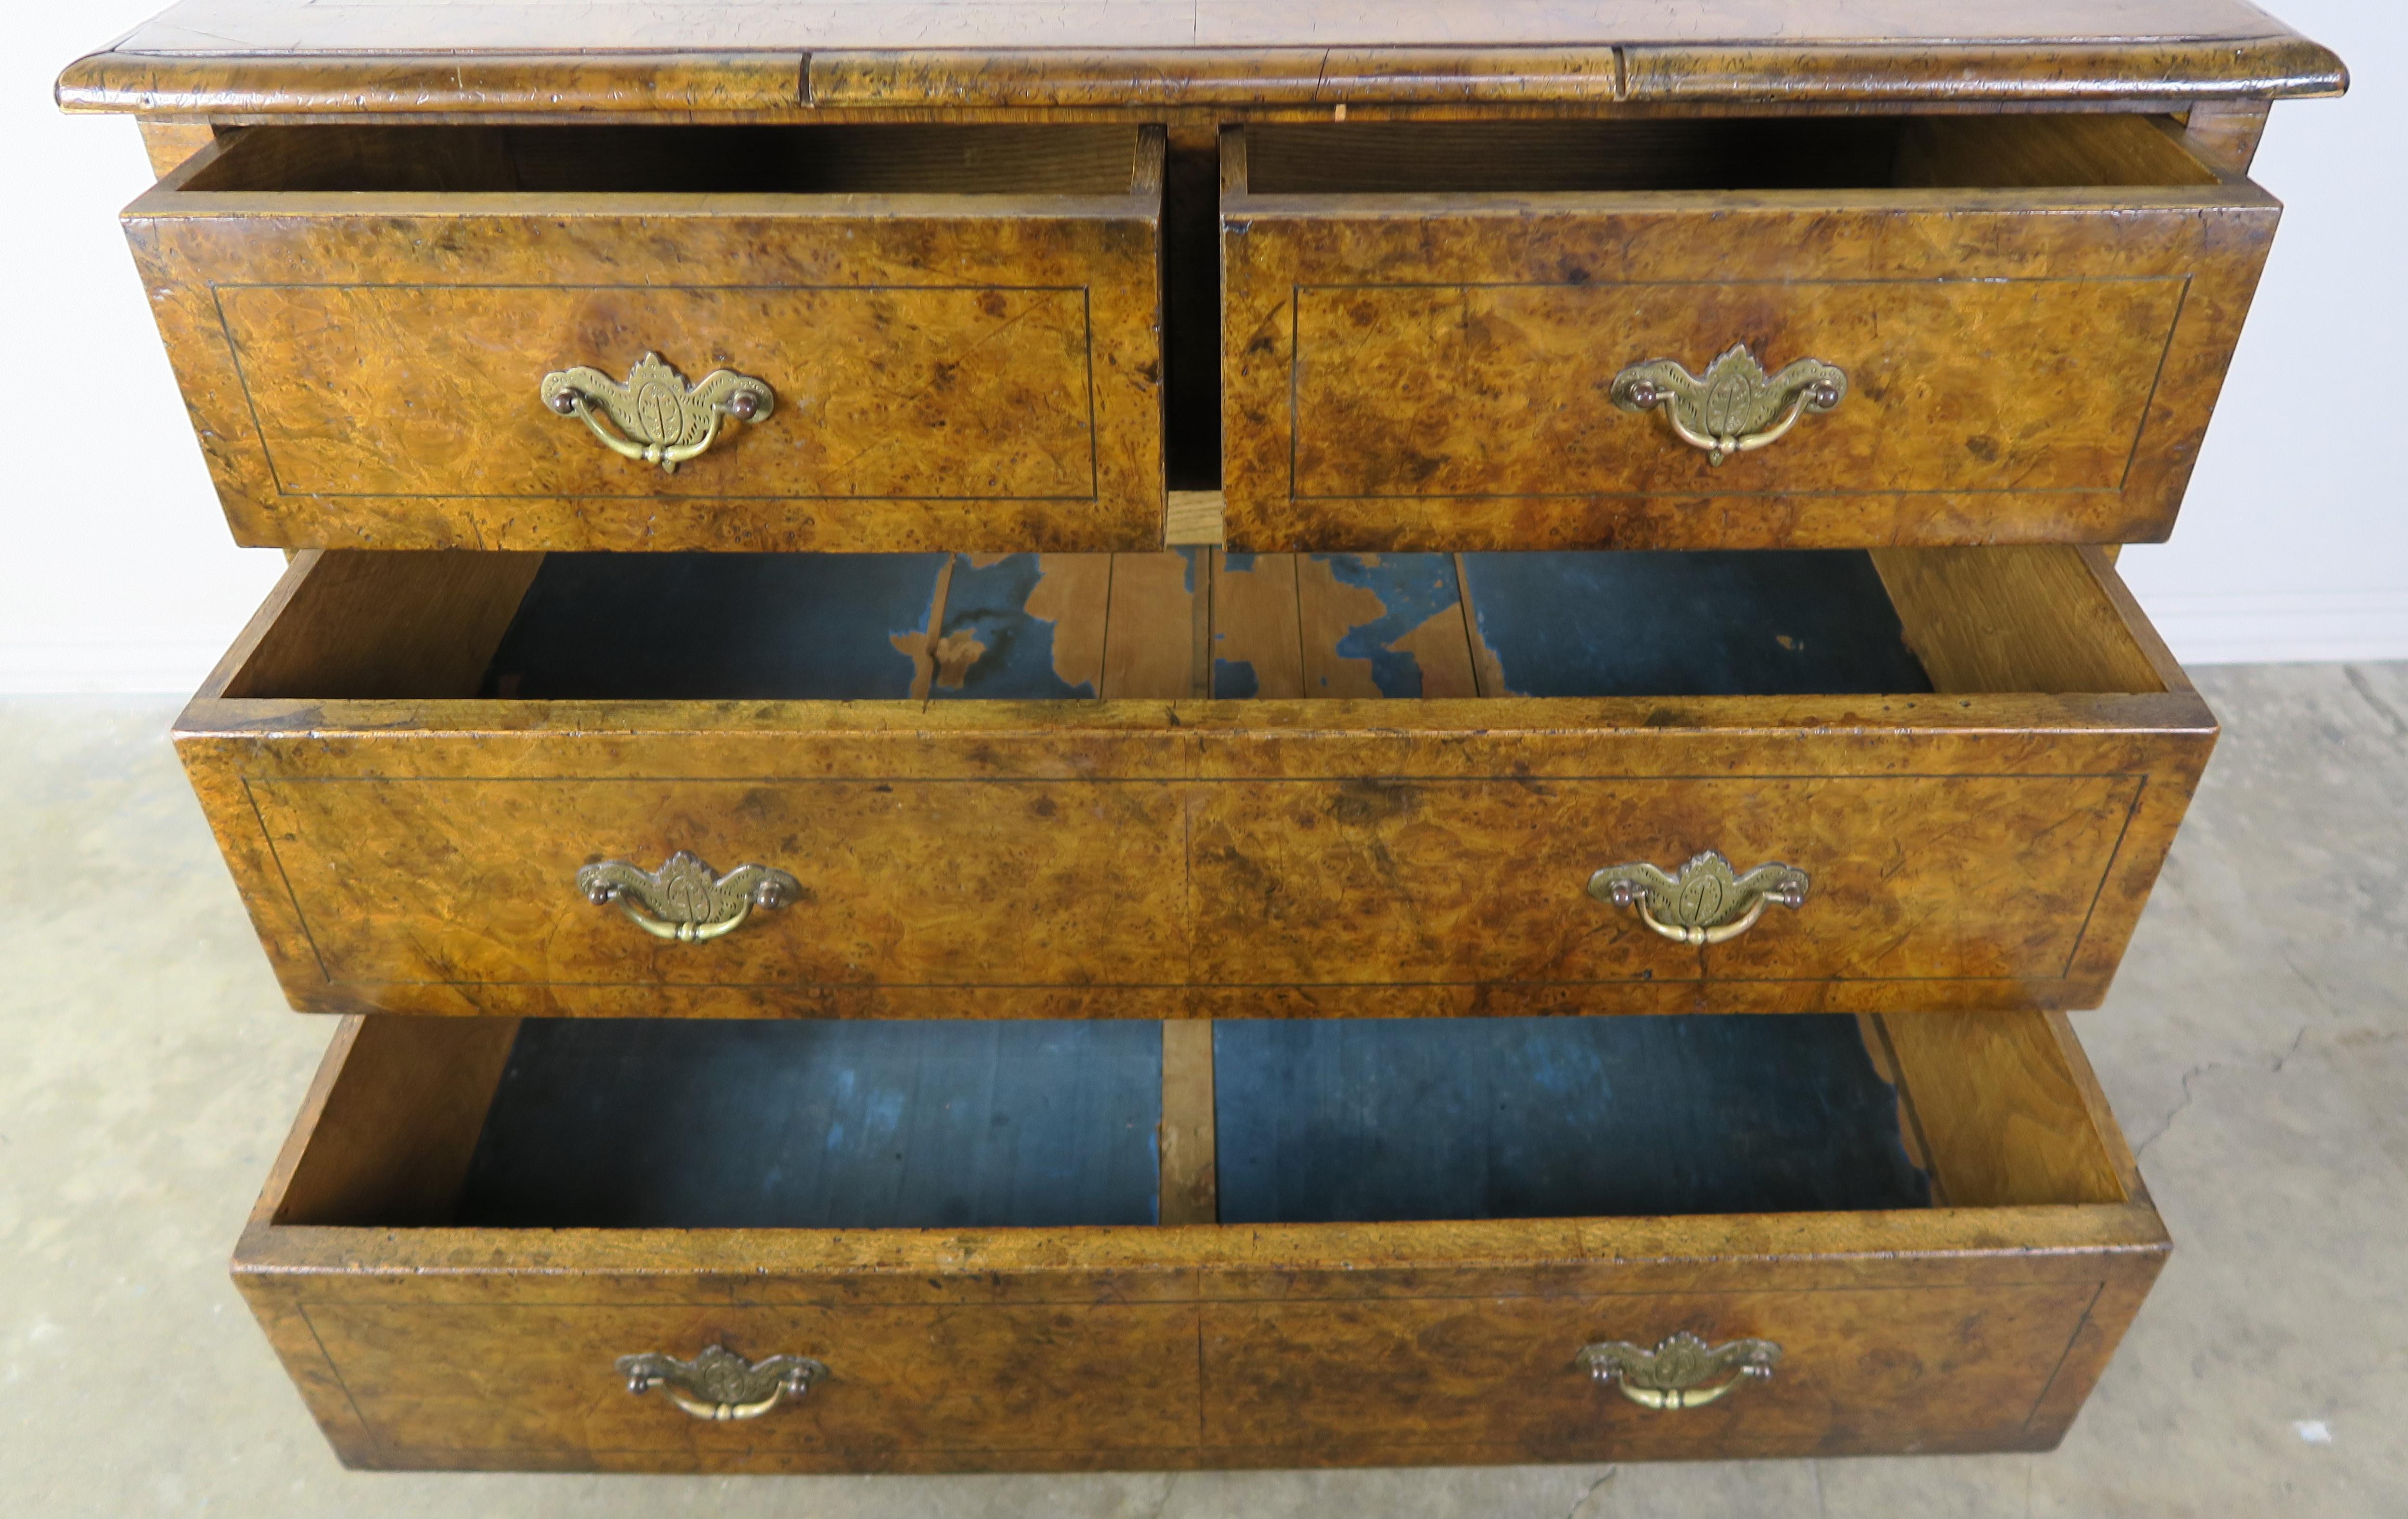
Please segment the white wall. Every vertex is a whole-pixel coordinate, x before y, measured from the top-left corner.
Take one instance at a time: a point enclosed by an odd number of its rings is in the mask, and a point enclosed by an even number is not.
[[[79,5],[8,5],[10,46],[0,53],[0,121],[14,149],[0,158],[0,206],[14,207],[13,228],[0,228],[0,289],[9,294],[0,337],[11,380],[0,384],[0,692],[111,691],[189,692],[212,665],[282,569],[282,554],[232,545],[115,216],[151,179],[136,128],[128,120],[61,116],[50,100],[59,69],[164,7],[165,0],[83,0]]]
[[[2121,564],[2128,581],[2179,656],[2189,661],[2408,659],[2408,4],[2401,0],[2258,0],[2292,25],[2339,52],[2353,69],[2352,92],[2343,99],[2277,105],[2252,177],[2286,202],[2286,216],[2172,539],[2128,550]]]
[[[57,69],[161,7],[165,0],[87,0],[79,6],[11,6],[10,44],[0,63],[0,119],[13,146],[0,171],[0,205],[18,207],[14,231],[0,229],[0,287],[12,294],[1,334],[14,378],[0,388],[0,692],[186,691],[198,681],[282,568],[281,555],[231,545],[113,217],[150,179],[134,126],[124,120],[61,117],[49,101]],[[2173,543],[2128,551],[2125,571],[2181,656],[2193,660],[2408,658],[2408,391],[2407,116],[2408,7],[2400,0],[2274,0],[2286,20],[2341,51],[2357,73],[2350,98],[2278,107],[2256,174],[2290,208]]]

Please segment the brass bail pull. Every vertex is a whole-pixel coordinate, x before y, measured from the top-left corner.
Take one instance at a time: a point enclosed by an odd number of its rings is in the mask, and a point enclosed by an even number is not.
[[[1710,850],[1697,855],[1671,874],[1646,861],[1617,865],[1596,871],[1586,888],[1592,896],[1619,908],[1635,908],[1648,927],[1664,938],[1693,946],[1720,944],[1740,937],[1755,925],[1769,904],[1796,910],[1803,903],[1811,883],[1806,872],[1784,864],[1770,862],[1740,874],[1719,852]]]
[[[631,1394],[640,1396],[656,1387],[672,1404],[696,1419],[713,1422],[752,1419],[766,1414],[785,1401],[800,1399],[828,1370],[823,1363],[808,1357],[781,1354],[752,1363],[715,1343],[686,1361],[657,1352],[621,1356],[614,1364]]]
[[[1842,368],[1814,358],[1801,359],[1769,376],[1743,343],[1716,357],[1702,376],[1693,375],[1675,360],[1656,359],[1631,365],[1615,376],[1609,394],[1614,406],[1633,413],[1660,408],[1678,438],[1708,453],[1709,464],[1718,466],[1734,455],[1764,448],[1786,436],[1805,415],[1830,412],[1844,399],[1850,383]]]
[[[1653,1410],[1674,1411],[1698,1408],[1715,1401],[1752,1380],[1769,1380],[1784,1354],[1779,1343],[1746,1338],[1716,1346],[1685,1330],[1666,1339],[1651,1350],[1627,1341],[1598,1342],[1584,1347],[1576,1359],[1598,1382],[1613,1383],[1629,1400]]]
[[[579,418],[606,447],[624,457],[658,466],[667,474],[710,449],[720,437],[724,421],[753,423],[767,420],[775,410],[775,395],[767,382],[727,370],[716,370],[690,387],[680,371],[648,351],[623,383],[589,367],[575,367],[544,376],[538,392],[543,404],[561,416]]]
[[[801,885],[788,871],[747,863],[722,876],[693,853],[680,850],[657,871],[648,871],[625,860],[609,860],[580,867],[576,876],[577,889],[596,906],[615,905],[638,926],[657,938],[682,943],[707,942],[741,927],[755,908],[776,909],[798,898]]]

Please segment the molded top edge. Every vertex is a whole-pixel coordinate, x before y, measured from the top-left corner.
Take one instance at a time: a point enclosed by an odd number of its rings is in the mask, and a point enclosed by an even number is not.
[[[2243,0],[2008,0],[1982,8],[1953,0],[1856,0],[1840,8],[1778,0],[1395,0],[1374,7],[1326,0],[595,0],[575,7],[494,0],[390,0],[375,5],[317,5],[308,0],[184,0],[108,49],[71,64],[58,84],[66,109],[176,114],[790,112],[818,108],[1016,108],[1731,102],[2171,100],[2338,93],[2347,84],[2341,60]]]

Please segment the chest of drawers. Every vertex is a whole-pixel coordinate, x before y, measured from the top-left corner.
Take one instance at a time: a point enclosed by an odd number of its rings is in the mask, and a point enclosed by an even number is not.
[[[355,1466],[761,1471],[1066,1469],[1571,1460],[2048,1448],[2068,1426],[2163,1263],[2168,1240],[2063,1013],[2103,997],[2214,740],[2214,722],[2114,573],[2114,546],[2170,533],[2280,211],[2246,173],[2272,101],[2343,88],[2332,56],[2232,0],[2021,1],[1979,17],[1905,0],[1830,26],[1784,5],[1401,7],[574,7],[190,0],[62,79],[65,106],[136,115],[162,177],[125,214],[128,236],[235,537],[294,552],[290,572],[177,724],[176,742],[292,1006],[346,1016],[235,1258],[236,1279],[334,1446]]]

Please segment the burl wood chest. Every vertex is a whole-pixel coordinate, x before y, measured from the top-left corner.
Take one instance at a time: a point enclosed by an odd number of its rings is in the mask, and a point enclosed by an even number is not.
[[[2280,213],[2247,170],[2272,100],[2344,89],[2339,61],[2238,0],[1636,4],[576,5],[190,0],[64,76],[66,107],[136,115],[161,178],[124,215],[134,254],[235,538],[290,552],[290,572],[177,724],[176,741],[291,1005],[345,1016],[235,1257],[236,1280],[342,1459],[362,1467],[821,1472],[1308,1466],[2046,1449],[2065,1433],[2164,1261],[2168,1238],[2064,1014],[2103,998],[2215,738],[2215,723],[2115,574],[2115,546],[2171,532]]]

